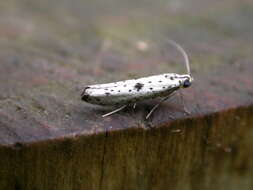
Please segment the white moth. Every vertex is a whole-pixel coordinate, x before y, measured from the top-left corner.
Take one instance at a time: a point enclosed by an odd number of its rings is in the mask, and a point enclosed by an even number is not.
[[[172,73],[168,73],[141,78],[122,81],[111,83],[86,86],[81,94],[82,100],[92,104],[107,106],[122,106],[117,109],[102,116],[104,117],[108,116],[119,111],[123,109],[128,105],[133,104],[135,108],[137,102],[148,99],[159,97],[163,97],[160,103],[154,106],[146,117],[146,120],[159,105],[170,97],[176,91],[181,88],[186,88],[190,86],[193,80],[190,74],[189,59],[186,53],[182,47],[173,41],[169,40],[169,42],[173,45],[183,54],[188,74],[183,74],[183,75]]]

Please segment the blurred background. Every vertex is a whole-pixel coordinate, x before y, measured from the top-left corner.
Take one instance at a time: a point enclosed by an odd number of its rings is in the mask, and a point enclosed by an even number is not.
[[[92,1],[78,0],[50,0],[10,0],[0,2],[0,46],[1,54],[8,52],[8,48],[24,56],[39,55],[32,61],[35,66],[40,61],[38,56],[43,56],[45,70],[48,66],[53,70],[53,64],[61,65],[56,72],[64,72],[64,67],[71,67],[70,71],[74,75],[88,72],[91,77],[85,78],[86,82],[103,82],[113,80],[106,71],[116,72],[120,80],[134,76],[150,75],[165,72],[186,72],[182,60],[175,50],[166,43],[166,39],[173,39],[183,46],[191,57],[193,74],[197,70],[202,72],[211,70],[219,65],[228,63],[235,64],[240,59],[248,59],[251,54],[253,26],[252,22],[253,12],[253,2],[249,0],[160,0],[155,1],[151,0],[114,0],[102,1],[96,0]],[[80,81],[79,76],[73,76],[72,80]],[[95,79],[94,75],[100,77]]]

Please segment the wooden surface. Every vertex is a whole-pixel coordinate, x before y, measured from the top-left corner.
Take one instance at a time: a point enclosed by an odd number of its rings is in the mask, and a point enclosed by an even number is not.
[[[85,1],[14,0],[0,2],[0,186],[4,189],[176,189],[245,189],[253,189],[252,139],[253,135],[253,60],[253,26],[252,22],[253,5],[250,0],[229,0],[215,1],[201,0],[153,1],[149,0],[131,1]],[[101,83],[168,72],[185,73],[182,59],[175,50],[166,43],[166,39],[173,39],[182,45],[188,52],[191,60],[192,74],[195,80],[191,88],[182,91],[187,109],[192,113],[188,116],[184,114],[180,97],[176,96],[161,105],[149,120],[144,120],[145,116],[158,100],[153,100],[138,104],[135,110],[131,108],[106,118],[100,116],[112,109],[90,105],[81,101],[80,96],[83,86],[90,84]]]

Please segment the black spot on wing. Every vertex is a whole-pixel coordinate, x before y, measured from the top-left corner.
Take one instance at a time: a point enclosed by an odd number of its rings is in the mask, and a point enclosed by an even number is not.
[[[85,102],[89,101],[90,97],[89,95],[85,94],[84,94],[81,99],[84,101],[87,101]]]
[[[139,91],[143,88],[144,84],[140,83],[136,83],[134,87],[137,91]]]
[[[81,95],[81,98],[82,100],[87,102],[90,98],[90,97],[86,92],[86,90],[90,88],[91,87],[85,87]]]
[[[108,96],[111,94],[107,92],[106,91],[105,95]]]
[[[99,98],[95,98],[96,101],[99,102],[102,100]]]

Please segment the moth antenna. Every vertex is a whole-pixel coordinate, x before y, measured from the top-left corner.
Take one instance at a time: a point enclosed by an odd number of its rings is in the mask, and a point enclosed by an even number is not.
[[[189,58],[186,52],[185,51],[179,44],[172,40],[168,40],[168,42],[178,49],[180,51],[184,58],[187,71],[187,72],[190,76],[190,69]]]

